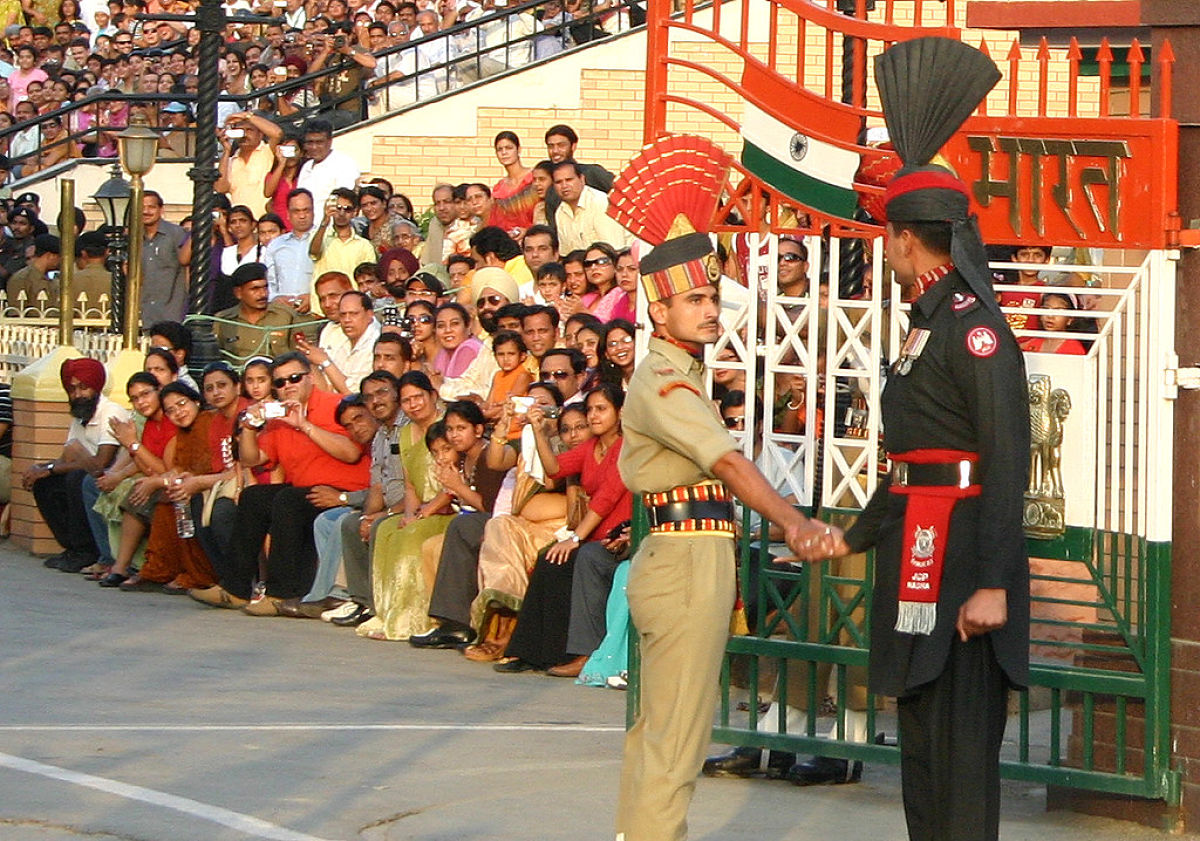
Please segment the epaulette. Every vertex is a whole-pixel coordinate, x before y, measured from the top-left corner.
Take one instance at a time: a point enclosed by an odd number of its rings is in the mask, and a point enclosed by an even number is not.
[[[678,388],[682,388],[692,392],[698,396],[703,397],[701,391],[693,384],[684,380],[676,380],[666,384],[659,389],[659,396],[664,397],[672,391]]]

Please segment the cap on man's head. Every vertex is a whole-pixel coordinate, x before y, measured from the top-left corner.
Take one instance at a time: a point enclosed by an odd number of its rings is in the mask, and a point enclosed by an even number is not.
[[[251,262],[240,266],[232,273],[231,278],[232,284],[234,288],[238,288],[248,282],[267,278],[267,269],[264,264],[256,262]]]
[[[162,108],[163,113],[190,113],[190,109],[186,104],[172,101]]]
[[[17,205],[26,204],[30,204],[40,206],[40,196],[32,192],[25,192],[16,197],[15,202]]]
[[[46,254],[60,254],[60,241],[58,237],[48,234],[43,234],[35,237],[33,242],[35,251],[35,255]]]
[[[23,218],[27,220],[32,224],[38,221],[38,216],[33,210],[27,207],[17,207],[9,213],[10,221],[15,218]]]
[[[449,283],[449,275],[445,267],[439,264],[426,264],[420,268],[418,272],[414,273],[405,284],[405,289],[416,282],[421,282],[428,291],[435,292],[439,295],[443,294]]]

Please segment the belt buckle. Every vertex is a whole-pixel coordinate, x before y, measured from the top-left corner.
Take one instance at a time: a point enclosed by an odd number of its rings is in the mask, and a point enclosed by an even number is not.
[[[958,461],[958,488],[963,491],[971,485],[971,473],[972,461],[965,459]]]
[[[893,482],[898,485],[903,487],[908,485],[909,477],[909,466],[907,462],[897,462],[893,464]]]

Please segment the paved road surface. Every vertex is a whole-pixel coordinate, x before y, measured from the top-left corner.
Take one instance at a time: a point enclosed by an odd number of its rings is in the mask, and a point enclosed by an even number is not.
[[[419,652],[402,643],[371,642],[317,621],[257,618],[204,607],[184,597],[112,591],[42,567],[39,561],[0,543],[0,841],[249,841],[342,841],[400,839],[427,841],[574,841],[610,839],[621,748],[625,694],[538,675],[499,675],[452,652]],[[728,841],[901,841],[905,838],[896,769],[870,766],[859,785],[802,790],[780,782],[701,779],[692,811],[692,838]],[[1004,841],[1125,841],[1166,837],[1134,825],[1044,810],[1044,793],[1036,787],[1009,783],[1004,791]]]

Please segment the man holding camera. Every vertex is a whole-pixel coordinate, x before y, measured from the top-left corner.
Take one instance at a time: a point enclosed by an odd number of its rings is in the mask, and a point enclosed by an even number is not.
[[[335,129],[346,127],[362,118],[362,99],[361,95],[362,83],[375,68],[376,59],[367,48],[357,43],[352,26],[347,23],[340,23],[331,27],[324,36],[314,36],[319,50],[309,68],[309,73],[315,73],[328,66],[337,68],[339,72],[319,79],[315,84],[315,90],[321,101],[322,115],[332,123]]]
[[[257,216],[262,215],[267,208],[262,186],[275,163],[274,148],[282,137],[282,129],[272,121],[247,111],[228,116],[222,139],[222,152],[219,164],[220,175],[214,186],[215,191],[226,193],[234,207],[241,205],[248,207]]]

